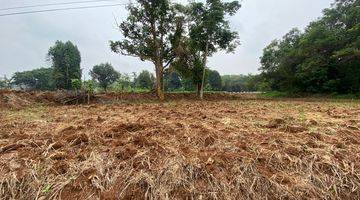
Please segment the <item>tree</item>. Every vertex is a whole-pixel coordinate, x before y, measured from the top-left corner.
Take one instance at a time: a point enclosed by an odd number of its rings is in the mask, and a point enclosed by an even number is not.
[[[218,91],[220,91],[222,88],[222,80],[220,74],[215,70],[209,70],[208,81],[209,84],[211,88],[211,90]]]
[[[165,89],[168,91],[173,91],[181,88],[182,87],[181,78],[180,80],[180,75],[175,71],[171,71],[166,73],[165,74],[164,78],[165,82]]]
[[[251,92],[261,90],[262,78],[260,75],[254,75],[248,74],[250,75],[226,75],[222,76],[222,80],[223,84],[222,89],[223,91],[234,92],[242,92],[246,91]]]
[[[152,89],[154,85],[154,80],[153,76],[149,71],[145,70],[143,70],[137,77],[135,80],[136,86],[142,89]]]
[[[108,86],[115,82],[120,76],[120,74],[113,68],[111,64],[107,63],[102,63],[104,64],[95,65],[91,71],[90,72],[91,77],[99,83],[100,87],[102,87],[106,92],[108,87]]]
[[[123,41],[110,41],[110,44],[112,51],[125,55],[138,57],[143,61],[147,60],[153,63],[155,67],[156,81],[156,91],[159,99],[164,100],[163,85],[163,73],[165,68],[168,67],[175,56],[172,50],[172,42],[176,28],[176,23],[178,16],[175,7],[170,4],[169,0],[161,0],[153,1],[137,0],[135,4],[131,4],[127,7],[129,11],[129,15],[127,19],[119,25],[119,28],[124,37]]]
[[[95,82],[92,80],[86,80],[88,81],[84,81],[82,85],[83,87],[83,88],[87,94],[87,101],[89,105],[90,101],[91,95],[92,97],[95,91]]]
[[[117,91],[129,91],[133,86],[133,81],[131,81],[131,78],[129,74],[124,73],[120,75],[120,76],[113,85],[113,89]]]
[[[261,62],[262,66],[260,69],[264,72],[264,76],[267,80],[271,80],[274,90],[293,90],[294,92],[298,90],[295,86],[297,81],[295,76],[297,71],[296,68],[296,64],[302,59],[297,50],[298,46],[299,47],[302,35],[298,29],[293,29],[283,37],[282,40],[275,40],[268,46],[264,49],[263,54],[261,58]]]
[[[289,92],[324,93],[355,93],[360,92],[360,53],[359,49],[360,43],[360,17],[359,12],[360,2],[353,0],[336,0],[332,7],[324,10],[324,16],[313,22],[306,28],[304,32],[294,29],[285,35],[282,39],[274,41],[265,48],[261,60],[262,67],[259,69],[262,71],[263,85],[270,86],[272,90],[276,90]]]
[[[177,57],[172,64],[172,65],[179,73],[184,81],[183,82],[183,86],[188,90],[193,89],[191,88],[196,88],[197,94],[200,97],[200,93],[202,84],[202,80],[204,68],[201,59],[199,55],[194,48],[192,48],[190,44],[189,45],[190,39],[186,38],[183,38],[183,40],[182,44],[179,44],[181,51],[177,53]],[[205,73],[205,78],[206,78],[208,73]],[[205,70],[206,72],[209,70]]]
[[[5,76],[2,78],[0,78],[0,89],[5,88],[9,88],[10,87],[10,83],[11,81]]]
[[[219,50],[225,50],[229,52],[234,51],[235,47],[239,44],[237,39],[239,34],[230,30],[229,21],[224,17],[227,15],[234,15],[240,7],[239,1],[228,2],[230,3],[225,3],[220,0],[208,0],[205,4],[201,2],[194,2],[190,4],[190,8],[189,12],[190,16],[189,34],[191,42],[191,46],[200,54],[202,58],[201,63],[203,69],[202,72],[202,79],[200,91],[200,98],[203,99],[203,93],[205,81],[206,72],[207,58]]]
[[[223,86],[222,90],[229,92],[239,92],[246,91],[246,86],[247,76],[245,75],[224,75],[223,77],[222,75]]]
[[[73,89],[77,92],[82,88],[82,81],[79,79],[71,79],[71,84]]]
[[[55,85],[57,89],[68,89],[66,90],[72,89],[71,80],[74,79],[81,79],[81,67],[80,69],[81,58],[80,53],[77,47],[69,41],[65,43],[60,41],[56,41],[55,45],[49,49],[48,54],[49,59],[52,61],[53,75]]]
[[[40,69],[29,70],[31,71],[16,72],[12,77],[12,84],[19,86],[20,88],[24,88],[32,90],[52,90],[54,89],[53,78],[53,72],[52,68],[38,68]]]

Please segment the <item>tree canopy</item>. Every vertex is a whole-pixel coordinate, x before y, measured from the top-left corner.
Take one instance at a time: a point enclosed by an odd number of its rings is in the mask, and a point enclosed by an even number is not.
[[[175,7],[170,4],[169,0],[160,0],[154,1],[136,0],[137,3],[131,4],[127,7],[129,11],[129,17],[119,25],[119,29],[124,37],[124,39],[120,41],[110,41],[110,44],[112,51],[125,55],[134,56],[139,58],[144,61],[146,60],[151,62],[155,65],[156,83],[156,89],[159,99],[164,99],[163,88],[163,77],[164,69],[169,66],[170,62],[174,59],[174,54],[172,50],[172,43],[175,31],[176,31],[176,23],[178,15]]]
[[[176,47],[177,45],[176,52],[177,58],[174,63],[175,68],[185,77],[192,80],[193,83],[197,85],[198,94],[202,99],[206,76],[206,69],[207,57],[212,55],[220,50],[225,50],[231,53],[239,43],[237,32],[231,31],[229,22],[226,18],[226,16],[235,14],[240,7],[239,1],[227,2],[223,2],[220,0],[209,0],[204,3],[200,2],[192,2],[186,9],[186,23],[181,24],[182,31],[177,33]]]
[[[38,68],[40,69],[29,70],[31,71],[16,72],[12,77],[12,84],[13,84],[20,87],[21,88],[33,90],[52,90],[54,89],[53,78],[53,69],[51,68]]]
[[[102,63],[104,64],[95,65],[90,72],[91,77],[99,83],[100,87],[101,87],[106,91],[109,85],[110,85],[116,81],[120,76],[120,75],[113,67],[110,63]]]
[[[215,70],[209,70],[208,81],[209,87],[210,85],[211,90],[218,91],[222,90],[222,79],[219,73]]]
[[[138,57],[142,60],[146,60],[150,61],[155,65],[156,83],[156,88],[159,98],[163,100],[164,69],[171,64],[178,70],[180,74],[198,85],[198,90],[202,91],[206,74],[204,68],[206,65],[207,57],[220,50],[232,51],[236,46],[238,37],[236,32],[230,30],[229,22],[226,18],[227,15],[234,15],[240,7],[239,1],[225,3],[220,0],[209,0],[204,3],[191,2],[187,7],[179,4],[172,4],[167,0],[151,1],[137,0],[135,4],[128,5],[129,15],[127,19],[119,25],[120,30],[124,37],[122,41],[110,41],[111,49],[115,52],[127,55]],[[200,77],[200,81],[196,80]]]
[[[10,86],[10,80],[5,76],[2,78],[0,78],[0,88],[9,88]]]
[[[296,92],[325,93],[333,92],[342,93],[353,93],[360,92],[360,22],[360,2],[355,0],[336,0],[332,7],[323,11],[324,15],[318,20],[313,22],[302,32],[297,29],[292,30],[279,40],[275,40],[265,48],[261,60],[262,67],[260,69],[265,82],[274,90]]]
[[[154,86],[154,78],[152,74],[148,71],[146,70],[142,70],[138,76],[137,76],[135,80],[136,86],[142,89],[152,89]]]
[[[69,90],[72,89],[71,79],[81,79],[81,67],[80,69],[81,58],[80,53],[78,49],[74,44],[69,41],[65,42],[60,41],[56,41],[55,45],[49,49],[48,54],[49,59],[52,61],[53,74],[54,84],[57,89],[65,89]]]
[[[182,85],[179,73],[178,73],[175,71],[167,71],[165,74],[164,78],[164,82],[165,90],[168,91],[172,91],[180,89],[182,86]]]

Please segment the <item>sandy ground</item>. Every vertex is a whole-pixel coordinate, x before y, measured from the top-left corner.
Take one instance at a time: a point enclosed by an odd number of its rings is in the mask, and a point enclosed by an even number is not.
[[[360,199],[360,102],[323,102],[256,100],[209,101],[200,102],[180,100],[163,103],[119,103],[70,106],[53,106],[39,105],[15,109],[0,109],[0,199],[174,199]]]

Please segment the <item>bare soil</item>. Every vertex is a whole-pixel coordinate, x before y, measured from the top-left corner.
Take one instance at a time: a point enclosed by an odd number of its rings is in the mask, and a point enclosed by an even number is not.
[[[162,103],[155,102],[143,103],[95,103],[88,105],[32,105],[35,100],[23,99],[8,92],[13,99],[31,102],[21,106],[13,105],[17,109],[0,108],[0,199],[360,199],[360,102],[326,102],[251,100],[238,99],[230,101],[217,99],[204,101],[175,100]]]

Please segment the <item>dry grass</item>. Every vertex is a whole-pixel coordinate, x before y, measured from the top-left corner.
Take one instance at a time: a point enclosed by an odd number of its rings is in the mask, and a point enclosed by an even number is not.
[[[17,110],[0,110],[0,199],[205,199],[360,199],[360,104],[356,102],[324,102],[235,100],[237,101],[207,101],[203,102],[175,101],[165,103],[137,104],[124,104],[36,107]]]

